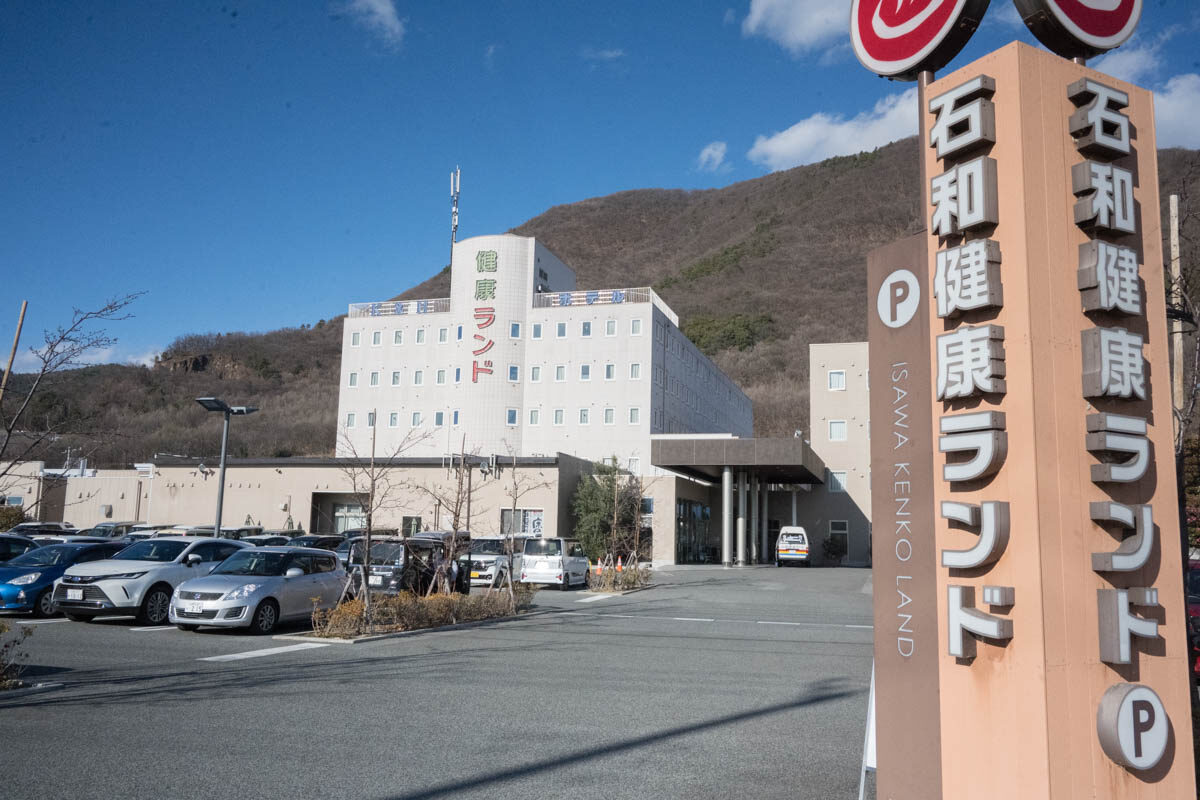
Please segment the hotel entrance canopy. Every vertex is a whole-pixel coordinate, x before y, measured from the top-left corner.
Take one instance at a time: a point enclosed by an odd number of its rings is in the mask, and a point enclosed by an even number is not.
[[[724,467],[771,484],[820,484],[824,482],[825,464],[801,438],[740,438],[720,436],[693,436],[657,435],[651,437],[651,462],[654,466],[696,479],[720,484]]]

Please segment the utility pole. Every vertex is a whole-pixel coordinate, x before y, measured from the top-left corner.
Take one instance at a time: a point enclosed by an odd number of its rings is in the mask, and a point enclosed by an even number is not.
[[[2,378],[0,378],[0,402],[2,400],[18,347],[27,307],[27,301],[22,301],[19,317],[9,358]]]

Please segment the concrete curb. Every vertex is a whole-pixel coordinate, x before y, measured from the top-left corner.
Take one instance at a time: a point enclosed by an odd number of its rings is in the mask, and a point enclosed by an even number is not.
[[[315,642],[333,644],[357,644],[395,638],[409,637],[429,633],[473,628],[551,613],[558,610],[545,609],[503,617],[461,623],[431,628],[426,628],[407,631],[399,631],[375,634],[352,638],[319,637],[309,634],[281,634],[272,636],[274,640],[298,642]]]
[[[39,683],[31,686],[10,690],[0,691],[0,702],[7,700],[26,696],[56,689],[61,688],[66,684],[60,683]]]

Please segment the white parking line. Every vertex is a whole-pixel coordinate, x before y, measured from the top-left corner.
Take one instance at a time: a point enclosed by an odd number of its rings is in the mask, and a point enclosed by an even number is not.
[[[597,595],[581,598],[575,601],[581,603],[590,603],[602,600],[605,600],[615,596],[611,594],[597,594]]]
[[[269,656],[273,655],[316,648],[321,648],[330,646],[329,644],[312,642],[314,643],[303,643],[292,645],[224,655],[201,658],[196,660],[202,661],[221,662]]]
[[[128,630],[133,632],[148,632],[168,630],[175,630],[175,625],[166,625],[164,626],[155,626],[133,627]]]
[[[18,623],[22,625],[39,625],[60,623],[69,621],[64,618],[60,618],[58,619],[32,620],[18,620]]]
[[[873,625],[855,625],[849,624],[844,627],[850,628],[863,629],[873,630]]]
[[[560,613],[565,615],[625,619],[633,619],[667,621],[707,622],[733,623],[752,623],[766,625],[775,625],[805,627],[858,629],[873,630],[873,625],[833,623],[780,621],[739,619],[668,617],[662,616],[588,612],[575,612],[565,611]]]
[[[712,622],[715,620],[712,618],[695,618],[673,617],[672,620],[675,621],[703,622]]]

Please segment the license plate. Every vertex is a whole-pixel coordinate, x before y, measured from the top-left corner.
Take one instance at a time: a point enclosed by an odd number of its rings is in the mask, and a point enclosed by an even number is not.
[[[383,577],[376,575],[370,575],[369,578],[369,585],[376,586],[381,586],[383,582]]]
[[[203,607],[202,603],[198,602],[194,602],[186,604],[186,610],[188,613],[197,614],[201,613],[203,611]]]
[[[543,560],[540,560],[536,562],[535,568],[539,570],[543,570],[547,568],[547,561]]]
[[[473,571],[470,573],[470,577],[474,579],[480,577],[480,573],[477,571]]]
[[[83,600],[83,590],[76,588],[68,588],[66,591],[67,600]]]

